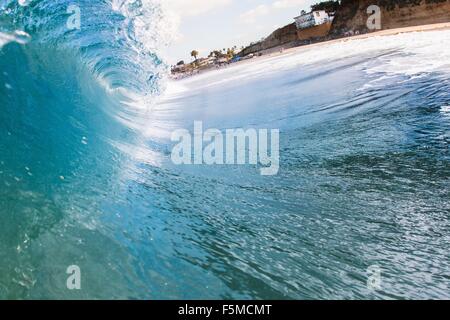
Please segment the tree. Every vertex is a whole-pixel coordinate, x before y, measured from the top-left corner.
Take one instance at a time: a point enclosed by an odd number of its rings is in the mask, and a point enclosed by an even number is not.
[[[227,55],[228,59],[230,59],[234,57],[235,55],[235,51],[234,49],[230,49],[230,47],[227,51]]]
[[[215,50],[211,52],[209,56],[210,57],[214,57],[218,59],[221,58],[225,57],[226,55],[219,50]]]
[[[199,52],[195,50],[194,49],[191,53],[191,55],[196,61],[199,54]]]
[[[339,5],[339,1],[324,1],[319,3],[318,3],[311,6],[311,10],[313,11],[317,11],[322,10],[326,11],[327,13],[331,12],[335,12],[339,9],[340,3]]]

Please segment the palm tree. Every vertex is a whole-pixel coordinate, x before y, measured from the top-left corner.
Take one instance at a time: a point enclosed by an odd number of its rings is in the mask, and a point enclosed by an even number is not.
[[[199,54],[199,52],[195,50],[194,49],[191,53],[191,56],[195,58],[196,61]]]
[[[235,55],[235,53],[234,49],[230,49],[230,47],[227,51],[227,53],[228,59],[232,59]]]

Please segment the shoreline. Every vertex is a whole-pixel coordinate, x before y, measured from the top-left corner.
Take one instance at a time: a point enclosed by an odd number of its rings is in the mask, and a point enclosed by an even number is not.
[[[233,63],[221,68],[213,68],[201,71],[194,74],[179,78],[171,76],[169,77],[171,81],[180,81],[193,78],[197,76],[221,70],[235,66],[239,66],[266,59],[288,55],[307,49],[337,43],[365,39],[373,37],[380,37],[389,36],[406,33],[438,31],[443,30],[450,30],[450,21],[445,23],[431,24],[407,27],[390,29],[377,31],[360,35],[357,35],[324,41],[311,44],[284,49],[280,52],[278,51],[260,56],[255,56],[254,58]],[[280,51],[283,47],[279,47]],[[276,49],[277,47],[272,48]]]

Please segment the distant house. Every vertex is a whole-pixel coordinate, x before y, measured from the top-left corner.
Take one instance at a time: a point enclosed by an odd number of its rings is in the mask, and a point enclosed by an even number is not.
[[[196,64],[198,68],[205,68],[210,66],[216,63],[216,58],[214,57],[209,57],[207,58],[201,58],[195,61]]]
[[[220,65],[225,64],[229,63],[228,62],[228,59],[224,57],[222,58],[220,58],[216,60],[216,64]]]
[[[180,73],[184,73],[189,71],[189,65],[183,64],[178,64],[172,68],[171,71],[173,74]]]
[[[333,19],[328,15],[327,11],[322,10],[320,11],[313,11],[309,13],[303,13],[303,14],[299,16],[294,18],[297,28],[301,30],[301,29],[305,29],[324,24],[328,22]]]
[[[331,28],[332,22],[334,17],[330,15],[324,10],[319,10],[317,11],[313,11],[309,13],[304,12],[299,16],[294,18],[297,29],[297,34],[298,40],[304,41],[308,41],[314,39],[321,38],[327,36]]]

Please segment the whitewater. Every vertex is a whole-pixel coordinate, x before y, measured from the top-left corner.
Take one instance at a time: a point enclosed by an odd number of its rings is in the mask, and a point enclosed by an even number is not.
[[[166,41],[164,11],[156,1],[77,1],[83,15],[81,30],[66,29],[68,0],[31,1],[25,7],[12,0],[0,1],[0,299],[231,299],[370,299],[449,298],[450,188],[450,30],[419,32],[333,43],[291,51],[284,55],[238,65],[167,84],[167,66],[160,52]],[[192,129],[196,120],[211,128],[263,128],[280,130],[280,168],[277,176],[260,176],[258,166],[177,166],[171,162],[171,132],[181,128]],[[79,265],[82,274],[81,290],[69,290],[66,285],[68,266]],[[383,281],[380,290],[370,290],[367,284],[368,270],[374,266],[380,267]]]

